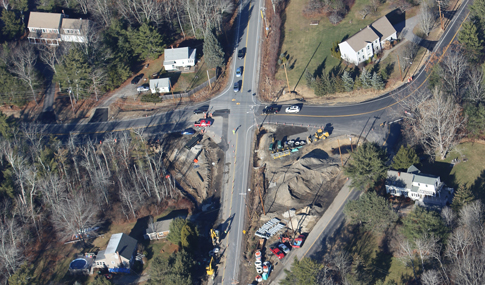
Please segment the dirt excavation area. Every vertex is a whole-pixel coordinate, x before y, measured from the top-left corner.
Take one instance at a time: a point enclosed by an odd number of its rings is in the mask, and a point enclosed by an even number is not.
[[[273,276],[279,273],[279,265],[285,260],[280,260],[270,251],[270,247],[278,247],[282,241],[290,250],[299,250],[291,247],[291,238],[295,238],[301,234],[305,236],[311,231],[316,223],[333,201],[347,179],[342,172],[341,161],[345,162],[349,157],[350,153],[359,141],[358,137],[352,137],[353,145],[342,145],[349,142],[349,136],[333,137],[329,133],[327,139],[315,139],[315,130],[311,131],[303,127],[265,125],[256,136],[254,148],[252,182],[252,188],[247,201],[249,217],[246,239],[243,272],[240,276],[246,276],[247,280],[238,280],[242,283],[248,284],[255,280],[258,273],[254,264],[256,251],[260,250],[263,255],[262,259],[273,263]],[[265,232],[264,228],[273,222],[278,220],[281,228],[273,233],[271,229]],[[289,236],[290,240],[279,238]],[[314,138],[308,139],[312,134]],[[263,239],[265,245],[261,246]],[[268,282],[272,279],[270,275]]]
[[[198,207],[205,209],[204,204],[208,206],[212,203],[219,203],[211,200],[219,196],[218,191],[221,187],[224,162],[224,153],[220,147],[209,137],[205,135],[197,133],[192,135],[182,135],[179,133],[168,134],[159,144],[154,144],[158,151],[163,151],[166,164],[169,172],[173,173],[175,179],[180,186],[191,196]]]

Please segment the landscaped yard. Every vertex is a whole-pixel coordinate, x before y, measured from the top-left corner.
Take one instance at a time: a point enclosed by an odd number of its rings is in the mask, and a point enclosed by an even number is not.
[[[284,41],[281,51],[288,53],[290,57],[289,66],[295,66],[288,73],[291,88],[293,88],[303,73],[308,63],[307,70],[312,73],[323,64],[327,72],[332,68],[340,64],[340,60],[331,56],[330,50],[334,42],[338,41],[340,43],[345,37],[350,37],[360,30],[387,13],[391,11],[388,3],[380,6],[376,15],[369,14],[364,20],[357,12],[364,6],[369,4],[369,0],[357,0],[349,13],[338,25],[332,25],[326,17],[322,17],[316,26],[310,25],[311,19],[304,18],[301,11],[310,0],[292,0],[286,10],[286,21],[284,31]],[[281,80],[285,79],[284,71],[280,70],[277,74],[277,78]],[[301,80],[299,84],[305,84]]]

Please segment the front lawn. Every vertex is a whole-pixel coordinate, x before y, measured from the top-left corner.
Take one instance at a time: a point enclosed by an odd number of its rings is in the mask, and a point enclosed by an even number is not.
[[[353,35],[357,32],[385,14],[390,12],[389,4],[382,4],[375,16],[371,14],[362,19],[358,12],[364,6],[369,4],[369,0],[357,0],[352,8],[347,15],[338,25],[332,25],[326,17],[322,17],[316,26],[310,25],[311,19],[307,19],[302,16],[302,10],[310,0],[291,0],[286,10],[286,20],[282,37],[284,41],[281,50],[282,53],[287,52],[290,57],[289,66],[293,68],[287,72],[292,89],[304,72],[308,63],[307,70],[312,73],[318,68],[324,67],[327,72],[341,63],[340,59],[332,57],[330,50],[334,42],[338,41],[339,43],[344,39]],[[279,70],[277,74],[277,79],[285,80],[284,70]],[[304,76],[298,84],[305,85]]]

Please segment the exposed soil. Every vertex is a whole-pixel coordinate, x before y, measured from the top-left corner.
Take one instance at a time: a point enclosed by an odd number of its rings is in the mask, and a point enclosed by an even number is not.
[[[266,125],[256,136],[254,147],[252,182],[252,190],[247,198],[249,216],[246,237],[245,252],[241,276],[245,276],[241,283],[251,283],[256,275],[253,256],[260,238],[254,235],[257,229],[270,219],[276,217],[286,224],[289,231],[299,231],[304,234],[308,233],[332,202],[342,187],[346,180],[341,171],[341,164],[338,139],[345,141],[342,137],[333,137],[303,146],[299,151],[278,159],[273,159],[268,148],[274,137],[276,140],[305,139],[309,131],[303,127]],[[278,260],[267,248],[277,242],[280,234],[284,232],[282,230],[266,241],[266,249],[263,253],[263,259],[271,261],[273,265],[278,266]],[[355,145],[340,145],[342,160],[346,161]],[[261,203],[263,198],[265,215]],[[292,214],[287,214],[290,209]],[[349,137],[345,137],[346,142]]]

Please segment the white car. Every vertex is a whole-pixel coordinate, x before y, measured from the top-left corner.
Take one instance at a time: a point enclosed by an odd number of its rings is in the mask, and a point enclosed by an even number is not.
[[[287,112],[285,113],[296,113],[300,112],[300,110],[299,106],[294,105],[294,106],[287,107],[285,111]]]
[[[149,87],[148,85],[140,85],[142,86],[138,86],[137,89],[138,92],[145,92],[151,89]]]
[[[279,243],[279,248],[286,254],[287,254],[291,251],[290,250],[288,247],[287,248],[285,244],[281,243],[280,245]]]

